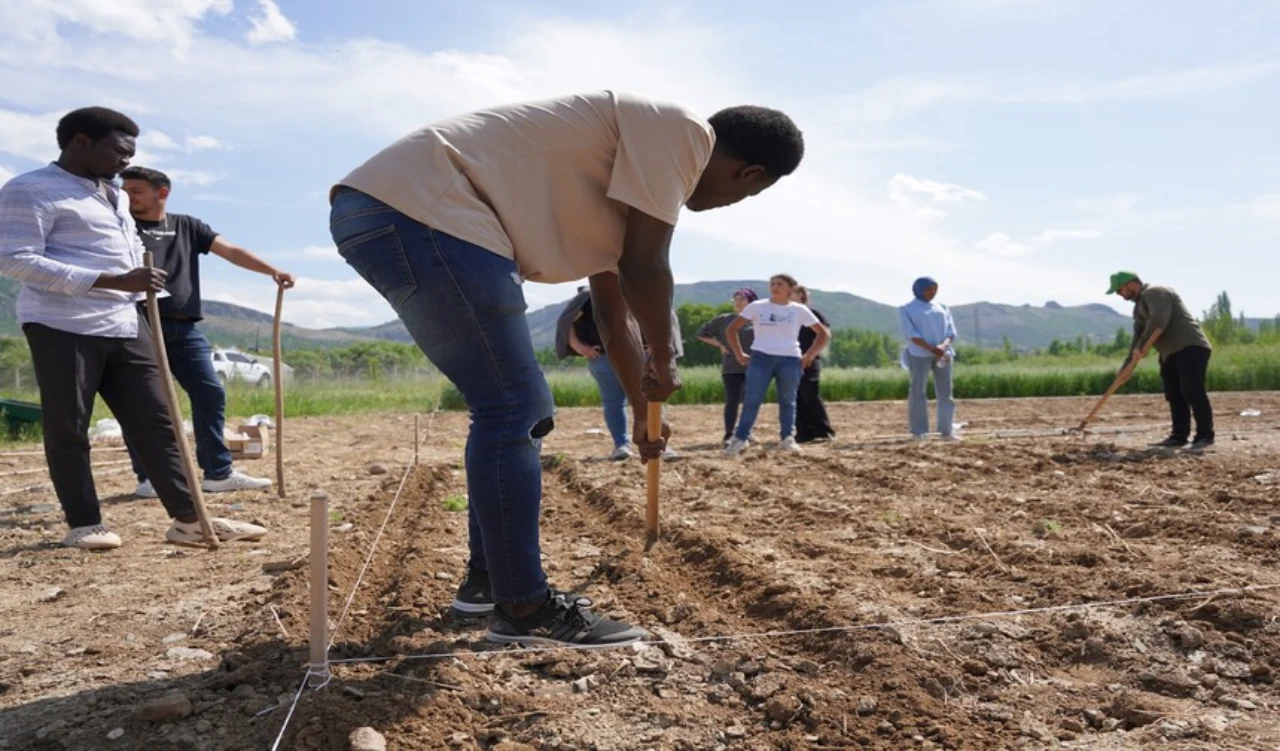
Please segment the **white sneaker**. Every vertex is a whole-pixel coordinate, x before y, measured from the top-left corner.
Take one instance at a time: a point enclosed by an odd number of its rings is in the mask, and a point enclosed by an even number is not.
[[[609,457],[613,461],[625,461],[630,459],[633,457],[633,453],[629,447],[625,445],[617,447]]]
[[[661,458],[665,461],[676,460],[683,457],[675,450],[668,447],[664,451]]]
[[[788,436],[783,438],[779,445],[780,450],[792,452],[800,452],[802,449],[793,436]]]
[[[71,529],[62,541],[62,546],[87,550],[106,550],[119,548],[122,544],[121,538],[102,524]]]
[[[749,441],[740,439],[734,437],[729,442],[724,449],[725,456],[737,456],[747,449],[750,445]]]
[[[212,493],[228,492],[242,490],[259,490],[271,487],[272,483],[271,479],[251,477],[235,469],[228,477],[218,480],[205,479],[202,483],[203,492]]]
[[[963,439],[957,431],[952,433],[944,434],[941,435],[941,439],[945,441],[962,441]]]
[[[267,534],[268,530],[261,526],[229,519],[216,517],[209,520],[220,542],[243,541],[257,541]],[[175,520],[166,534],[166,540],[172,543],[183,545],[204,545],[204,535],[198,522],[187,524]]]
[[[134,496],[140,498],[158,498],[158,494],[149,479],[141,482],[136,488],[134,492]]]
[[[918,435],[913,435],[912,440],[919,442],[926,442],[929,440],[929,436],[926,434],[922,434]]]

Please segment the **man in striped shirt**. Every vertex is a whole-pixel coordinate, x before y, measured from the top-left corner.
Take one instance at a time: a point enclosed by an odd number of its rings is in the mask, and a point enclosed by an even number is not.
[[[165,538],[177,544],[199,544],[202,536],[164,396],[164,384],[148,329],[135,304],[150,290],[163,292],[166,274],[160,269],[143,267],[143,249],[128,209],[128,197],[111,182],[133,157],[138,126],[124,114],[95,106],[73,111],[60,120],[56,133],[61,155],[54,164],[13,178],[0,189],[0,273],[21,282],[16,313],[30,347],[41,398],[45,451],[54,487],[71,530],[62,544],[83,549],[117,549],[122,541],[103,524],[91,467],[87,433],[97,394],[101,395],[120,423],[174,521]],[[257,540],[267,533],[263,527],[225,519],[212,520],[220,539]]]

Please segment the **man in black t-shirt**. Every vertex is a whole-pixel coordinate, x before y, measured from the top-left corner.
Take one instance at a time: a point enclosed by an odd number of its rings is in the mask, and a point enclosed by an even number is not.
[[[143,167],[130,167],[121,173],[124,190],[130,195],[130,210],[145,248],[154,254],[156,265],[167,272],[166,289],[169,295],[158,302],[170,370],[190,398],[198,464],[204,473],[203,490],[210,493],[268,488],[271,480],[251,477],[233,469],[231,454],[224,441],[225,389],[213,367],[210,342],[195,325],[202,319],[199,268],[200,256],[212,252],[235,265],[273,277],[280,286],[293,287],[294,278],[246,250],[229,243],[204,222],[192,216],[166,213],[166,204],[172,183],[164,173]],[[139,483],[135,495],[155,498],[156,492],[130,449]]]

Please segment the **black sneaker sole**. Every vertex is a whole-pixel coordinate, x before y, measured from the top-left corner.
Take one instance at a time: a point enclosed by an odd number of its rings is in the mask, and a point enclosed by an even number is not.
[[[548,638],[529,635],[516,635],[500,634],[490,630],[486,631],[485,640],[494,643],[529,647],[557,647],[578,650],[594,650],[611,649],[627,647],[643,642],[649,636],[648,632],[638,629],[633,629],[630,636],[623,640],[590,644],[566,642]]]

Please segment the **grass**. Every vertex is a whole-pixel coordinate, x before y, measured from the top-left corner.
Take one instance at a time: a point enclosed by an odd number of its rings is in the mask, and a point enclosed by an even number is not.
[[[442,505],[445,510],[451,512],[466,512],[468,509],[468,499],[465,495],[455,494],[445,498]]]
[[[1094,357],[1076,355],[1060,358],[1044,357],[1003,364],[968,366],[956,363],[955,393],[958,398],[978,399],[985,398],[1100,395],[1111,383],[1121,363]],[[458,389],[441,378],[421,378],[410,380],[299,381],[286,387],[286,415],[291,417],[382,412],[427,412],[434,409],[455,410],[466,409]],[[1214,354],[1208,373],[1208,388],[1213,391],[1280,390],[1280,346],[1220,347]],[[827,369],[822,376],[822,394],[827,401],[905,400],[908,388],[906,372],[897,367],[873,369]],[[559,407],[599,407],[598,387],[584,368],[548,371],[546,380]],[[681,371],[684,387],[673,396],[671,404],[721,404],[724,390],[716,367],[697,367]],[[239,418],[274,412],[274,391],[233,383],[228,390],[227,414]],[[1145,360],[1120,393],[1162,393],[1158,364],[1154,356]],[[0,433],[0,446],[40,440],[37,426],[14,438]],[[112,416],[100,399],[93,414],[94,421]],[[31,391],[7,396],[38,402],[38,394]],[[185,415],[190,416],[185,394],[180,394]],[[773,400],[772,387],[768,399]]]

